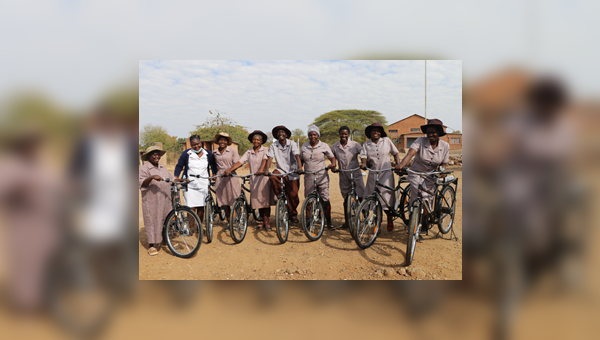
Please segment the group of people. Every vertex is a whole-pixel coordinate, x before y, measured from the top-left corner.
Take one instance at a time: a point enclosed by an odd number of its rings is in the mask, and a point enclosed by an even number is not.
[[[418,171],[432,171],[447,164],[449,156],[449,144],[438,138],[445,135],[442,122],[437,119],[430,119],[420,130],[428,136],[417,138],[411,146],[406,156],[400,161],[398,150],[387,135],[382,124],[374,123],[365,128],[365,134],[368,139],[363,145],[348,139],[352,132],[348,126],[339,127],[339,141],[330,146],[320,140],[320,130],[315,124],[308,128],[308,141],[300,147],[291,139],[291,131],[283,125],[272,128],[272,134],[275,140],[268,149],[262,145],[268,140],[266,134],[258,129],[247,135],[253,146],[241,158],[235,149],[231,148],[232,138],[225,132],[214,135],[214,142],[219,147],[213,151],[202,148],[199,135],[192,135],[189,140],[191,147],[182,153],[172,175],[159,163],[160,157],[166,152],[150,146],[141,157],[146,163],[139,169],[139,185],[142,192],[143,217],[149,244],[149,255],[157,255],[162,239],[161,232],[164,219],[170,210],[170,186],[161,182],[161,178],[169,178],[177,182],[188,181],[193,178],[184,194],[185,204],[195,210],[203,221],[205,200],[209,192],[209,180],[195,176],[208,177],[222,174],[215,181],[215,190],[218,204],[226,209],[226,215],[229,220],[229,208],[240,194],[241,187],[238,179],[229,176],[247,162],[251,173],[250,190],[252,208],[258,209],[263,219],[255,228],[271,230],[270,211],[281,191],[281,186],[277,177],[267,177],[271,164],[275,159],[276,167],[272,174],[289,174],[284,177],[285,189],[291,221],[298,224],[300,175],[306,172],[312,172],[325,168],[334,171],[339,164],[339,169],[354,169],[355,189],[360,199],[373,193],[375,186],[375,173],[370,172],[365,186],[360,169],[382,170],[392,168],[390,154],[395,158],[395,170],[403,169],[415,156],[411,169]],[[336,230],[331,221],[331,205],[329,199],[329,176],[327,171],[321,171],[315,174],[305,174],[304,185],[305,197],[315,190],[314,185],[316,176],[316,188],[324,205],[327,228]],[[344,200],[351,191],[351,172],[339,172],[339,187]],[[393,172],[388,170],[380,175],[379,182],[391,188],[395,187]],[[417,196],[418,175],[409,175],[411,186],[411,201]],[[382,195],[392,207],[395,203],[394,192],[381,187]],[[386,209],[388,232],[394,229],[392,218]],[[433,190],[434,181],[429,179],[422,185]],[[339,229],[349,228],[349,222],[345,216],[345,222]],[[424,194],[424,199],[430,202],[432,198]],[[325,159],[331,161],[326,166]]]

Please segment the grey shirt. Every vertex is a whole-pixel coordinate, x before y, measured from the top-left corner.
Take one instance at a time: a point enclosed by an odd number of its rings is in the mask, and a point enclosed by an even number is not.
[[[283,173],[286,173],[291,171],[295,171],[299,168],[294,155],[299,155],[299,151],[296,142],[286,139],[285,145],[281,145],[281,143],[277,140],[271,145],[267,154],[267,157],[271,157],[274,158],[277,165],[277,169]],[[289,180],[296,180],[300,178],[300,176],[296,174],[291,174],[288,176]]]

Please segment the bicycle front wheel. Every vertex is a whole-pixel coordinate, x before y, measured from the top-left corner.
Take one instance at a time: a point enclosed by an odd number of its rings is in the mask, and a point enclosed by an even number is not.
[[[235,243],[241,243],[245,237],[247,229],[248,219],[248,215],[246,206],[245,201],[241,199],[237,199],[234,203],[231,210],[230,223],[230,229],[231,235]]]
[[[195,212],[190,208],[186,206],[179,206],[168,214],[163,226],[163,237],[167,242],[168,247],[175,256],[183,258],[188,258],[194,255],[200,248],[203,235],[203,228],[199,218]]]
[[[451,186],[446,186],[442,191],[440,197],[438,201],[439,214],[438,227],[439,231],[443,234],[447,234],[452,228],[455,214],[455,199],[456,195],[454,190]]]
[[[285,243],[287,241],[289,232],[289,219],[287,207],[284,199],[278,199],[276,206],[276,226],[277,236],[281,244]]]
[[[305,200],[302,207],[301,212],[302,221],[303,226],[303,230],[305,234],[310,241],[316,241],[322,236],[324,228],[325,219],[323,206],[316,196],[311,194]]]
[[[354,240],[360,248],[365,249],[371,246],[377,238],[382,219],[382,209],[376,197],[367,197],[360,205],[357,212],[355,225],[356,227]]]
[[[398,203],[398,207],[397,212],[406,226],[409,224],[410,212],[410,203],[411,189],[409,184],[403,191],[400,197],[400,199]]]
[[[348,221],[349,227],[350,232],[353,238],[355,237],[355,221],[359,206],[358,195],[350,193],[346,198],[346,210],[347,214],[346,219]]]
[[[410,214],[409,227],[409,232],[407,241],[407,245],[405,257],[405,263],[407,266],[411,264],[413,260],[418,236],[420,230],[421,216],[421,205],[419,201],[415,201],[413,204],[412,211]]]
[[[214,212],[214,202],[211,198],[206,200],[204,217],[205,219],[206,231],[207,243],[211,243],[213,238],[213,233],[214,217],[215,219]]]

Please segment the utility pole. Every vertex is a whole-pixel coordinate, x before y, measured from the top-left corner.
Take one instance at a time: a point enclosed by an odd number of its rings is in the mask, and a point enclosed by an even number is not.
[[[426,64],[426,59],[425,61],[425,126],[427,123],[427,79],[426,74],[427,69]]]

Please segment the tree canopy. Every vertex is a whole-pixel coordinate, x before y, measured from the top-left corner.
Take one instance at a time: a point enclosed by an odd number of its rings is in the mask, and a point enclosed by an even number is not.
[[[339,127],[346,125],[352,130],[351,137],[354,140],[361,142],[367,138],[364,135],[364,130],[367,126],[377,122],[387,127],[387,120],[381,113],[371,110],[335,110],[323,114],[316,118],[311,124],[317,125],[319,127],[321,136],[320,139],[330,144],[334,143],[335,141],[339,140]]]
[[[229,117],[227,117],[225,112],[220,112],[216,110],[214,112],[209,110],[210,115],[202,125],[196,125],[196,129],[190,132],[190,135],[196,134],[199,135],[202,140],[212,140],[217,133],[224,132],[230,135],[233,141],[234,142],[238,143],[238,152],[241,156],[246,151],[252,147],[252,145],[248,140],[249,131],[244,127],[239,125]]]
[[[161,142],[163,145],[163,150],[177,152],[175,151],[179,151],[179,145],[175,136],[171,136],[167,133],[166,129],[160,126],[156,126],[151,124],[146,124],[140,133],[139,138],[139,143],[141,148],[144,149],[150,146],[154,145],[155,142]]]

